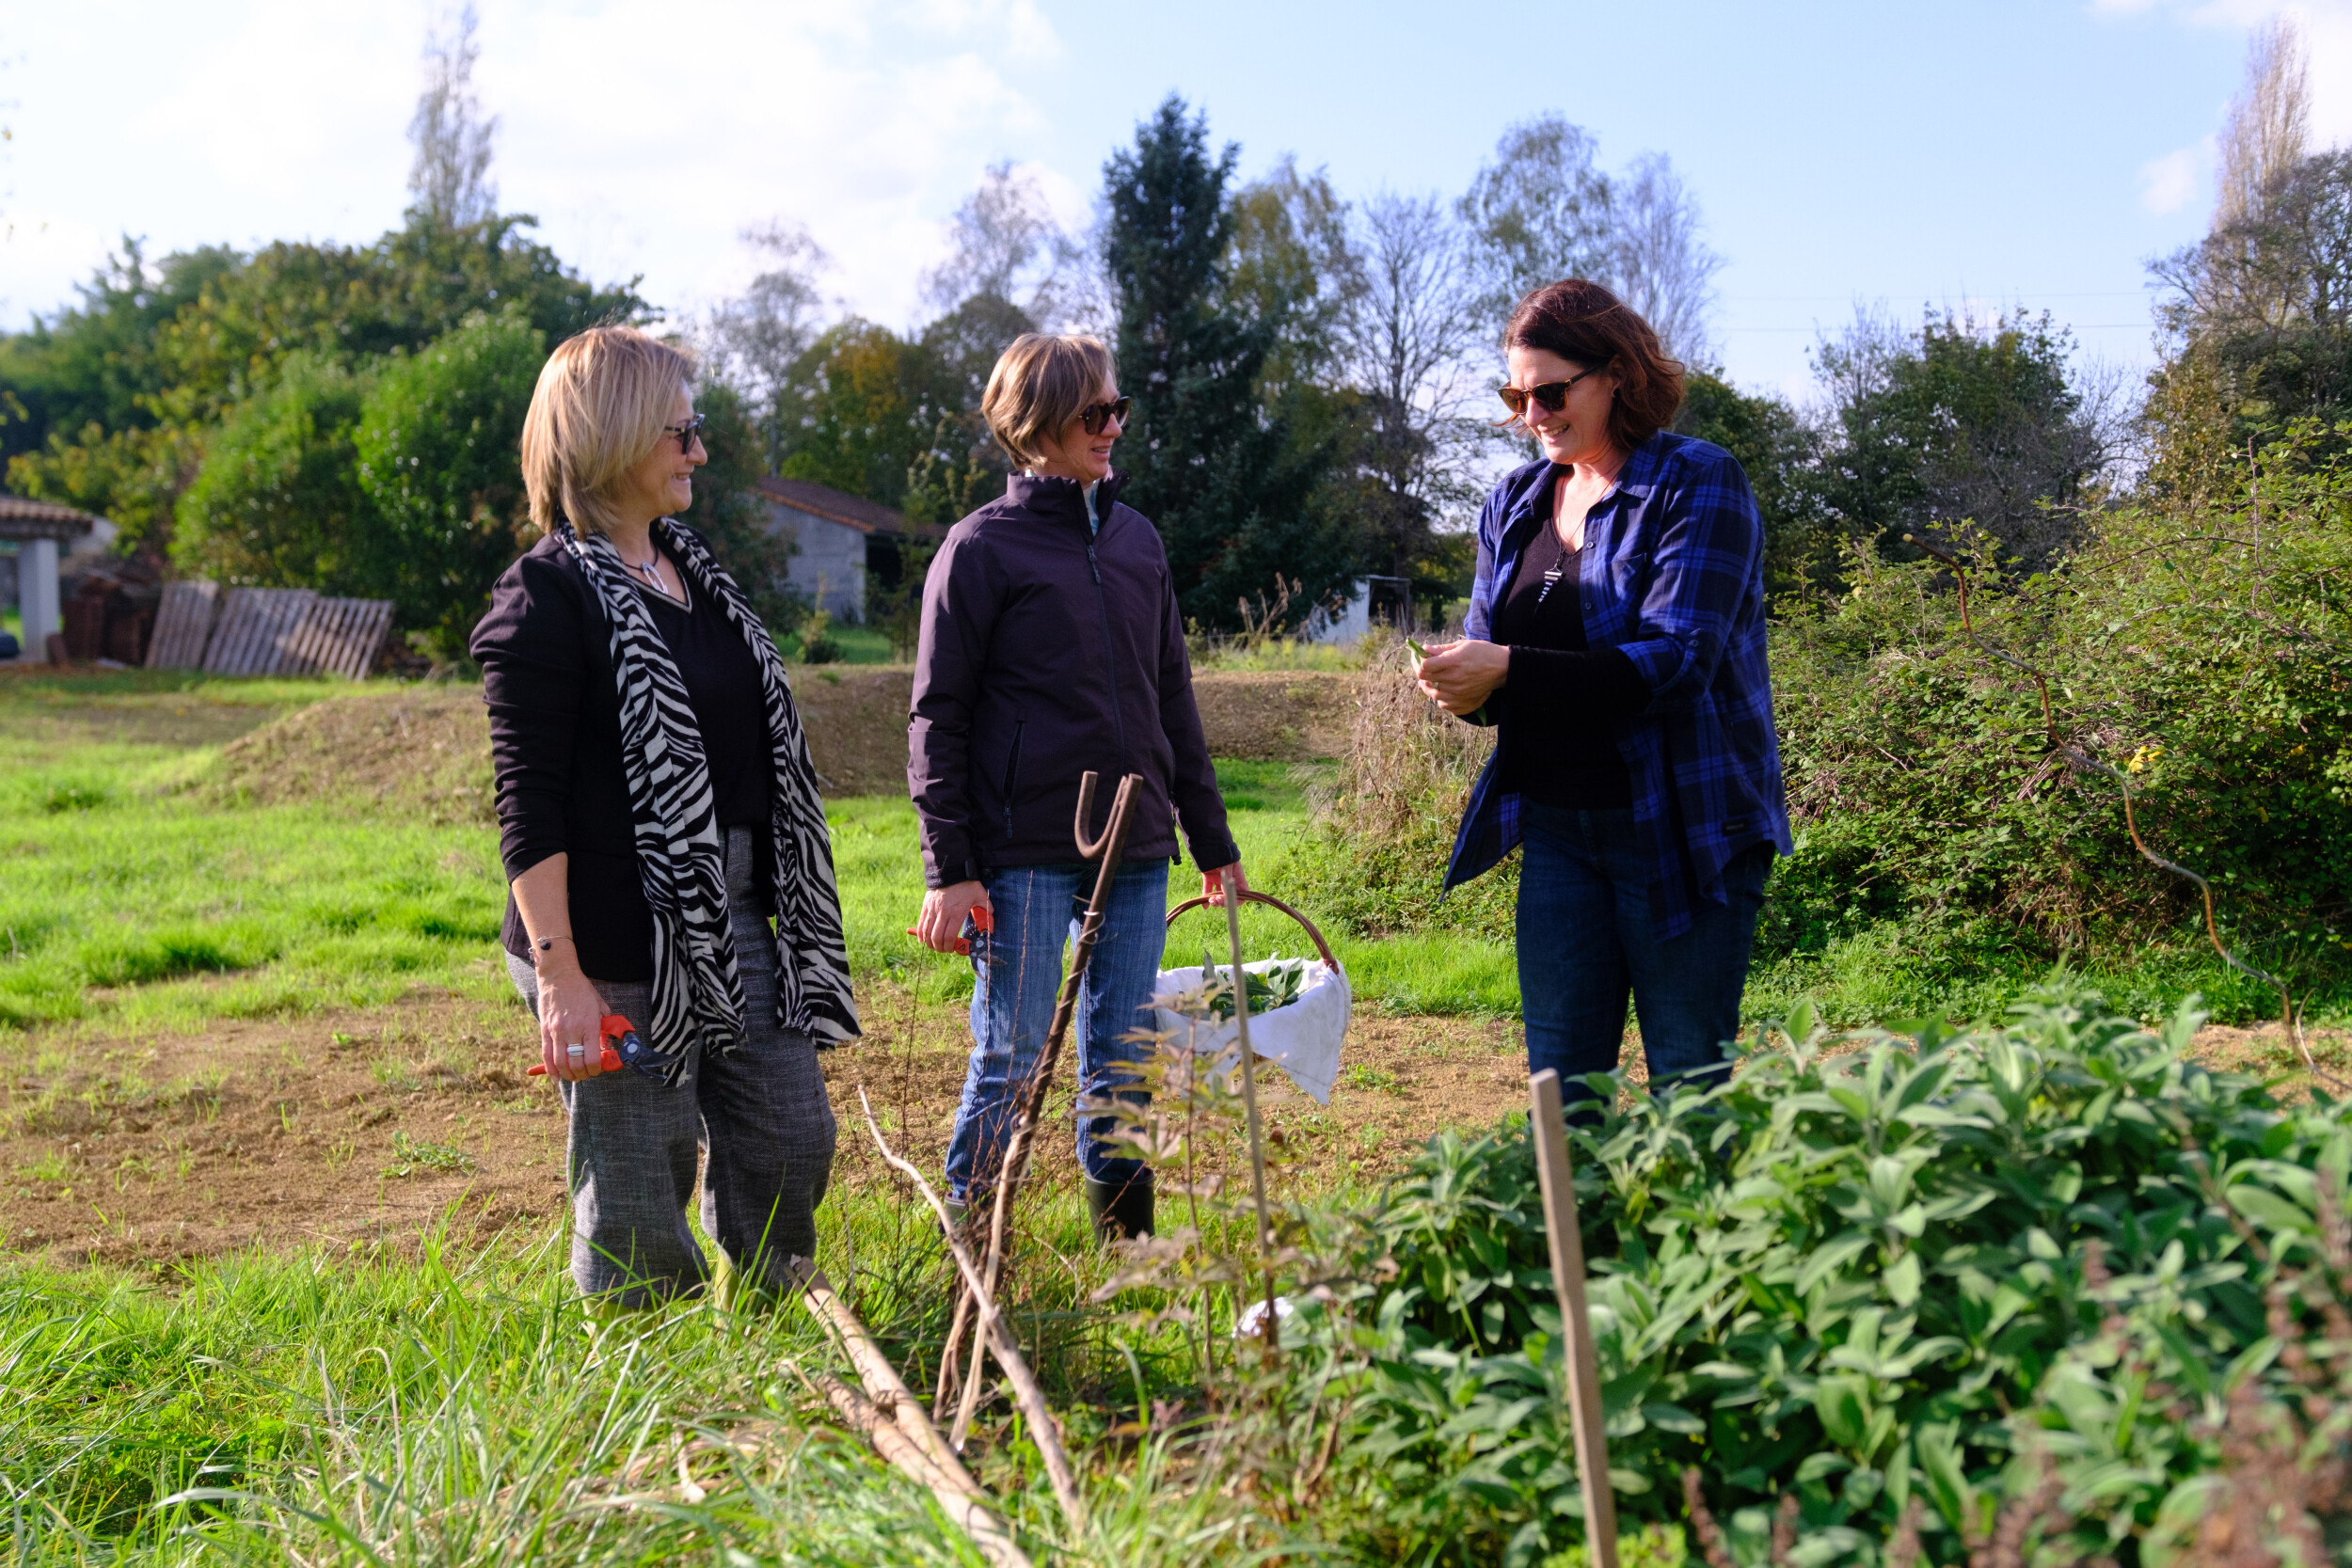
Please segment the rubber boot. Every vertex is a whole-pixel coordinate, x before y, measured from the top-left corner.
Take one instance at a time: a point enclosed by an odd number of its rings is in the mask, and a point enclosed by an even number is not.
[[[1153,1233],[1154,1190],[1152,1172],[1146,1167],[1120,1185],[1088,1178],[1084,1180],[1086,1199],[1097,1242],[1105,1244],[1116,1240],[1128,1240]]]
[[[964,1201],[950,1197],[943,1199],[944,1204],[952,1226],[960,1231],[962,1227],[967,1212],[967,1206]]]

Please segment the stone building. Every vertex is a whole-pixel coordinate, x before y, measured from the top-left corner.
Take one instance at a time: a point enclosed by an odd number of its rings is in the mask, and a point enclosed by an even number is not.
[[[905,547],[912,544],[935,545],[946,537],[944,528],[914,522],[888,507],[813,483],[772,477],[760,480],[759,490],[769,506],[771,529],[793,539],[798,546],[788,564],[788,581],[818,606],[844,622],[862,622],[866,615],[866,590],[869,573],[881,588],[896,586],[903,567]]]

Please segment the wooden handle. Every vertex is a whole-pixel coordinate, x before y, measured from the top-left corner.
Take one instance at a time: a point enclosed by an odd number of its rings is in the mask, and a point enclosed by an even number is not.
[[[1266,905],[1288,916],[1304,929],[1316,947],[1324,962],[1336,972],[1341,967],[1326,939],[1312,922],[1295,908],[1274,896],[1252,890],[1240,894],[1241,902]],[[1171,929],[1178,917],[1194,910],[1209,906],[1210,900],[1205,894],[1181,903],[1168,911],[1167,924]]]

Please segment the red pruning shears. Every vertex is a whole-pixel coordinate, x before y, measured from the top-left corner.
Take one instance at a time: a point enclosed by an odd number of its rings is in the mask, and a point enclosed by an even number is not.
[[[613,1072],[627,1066],[637,1066],[650,1054],[627,1017],[614,1014],[603,1016],[600,1023],[601,1072]],[[527,1075],[543,1076],[548,1071],[543,1062],[527,1069]]]
[[[975,906],[967,914],[967,921],[976,933],[985,934],[993,931],[993,913],[987,906]],[[969,938],[959,936],[954,944],[954,952],[968,956],[970,949]],[[917,927],[907,927],[906,935],[914,936],[917,934]]]

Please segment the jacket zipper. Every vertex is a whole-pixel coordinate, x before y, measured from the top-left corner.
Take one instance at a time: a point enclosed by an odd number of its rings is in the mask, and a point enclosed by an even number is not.
[[[1097,561],[1095,539],[1090,531],[1086,544],[1086,553],[1095,590],[1104,635],[1105,663],[1110,676],[1113,720],[1119,764],[1119,777],[1123,780],[1126,773],[1126,758],[1120,694],[1118,677],[1118,661],[1106,600]],[[1105,527],[1108,521],[1106,516],[1103,521]]]
[[[1006,841],[1009,845],[1014,836],[1014,813],[1013,799],[1025,724],[1025,720],[1017,718],[1006,766],[1002,794]]]

